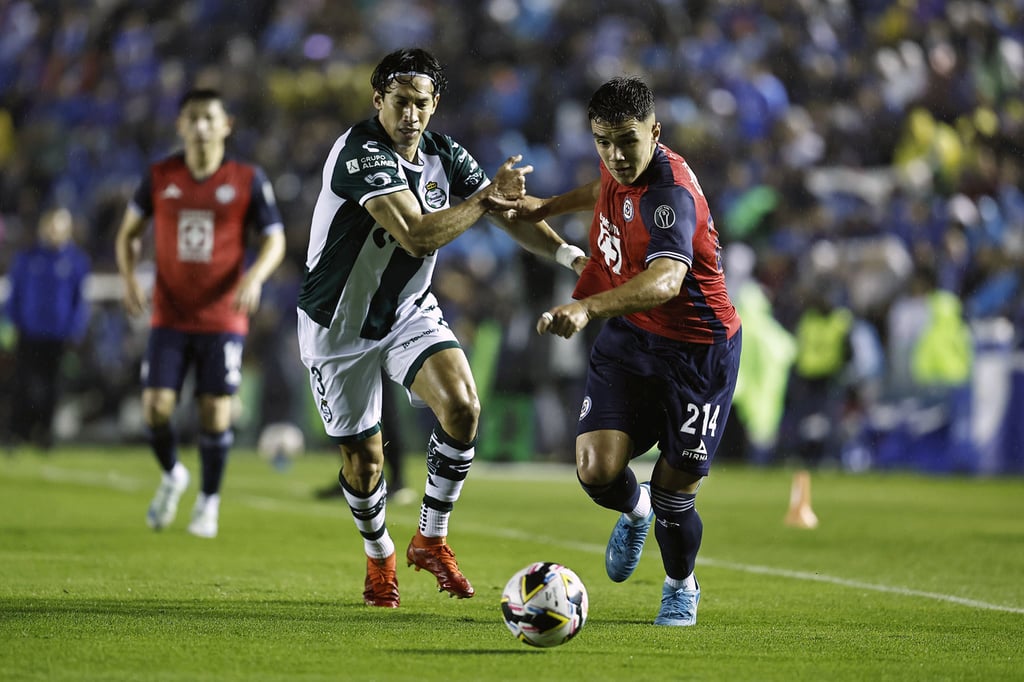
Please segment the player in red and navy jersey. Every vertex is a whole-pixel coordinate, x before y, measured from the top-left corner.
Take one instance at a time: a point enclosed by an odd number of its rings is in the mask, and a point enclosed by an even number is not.
[[[570,338],[594,319],[607,319],[592,349],[576,444],[577,473],[583,488],[598,505],[622,512],[607,546],[606,569],[612,581],[627,580],[638,563],[653,518],[666,574],[656,625],[694,625],[700,590],[692,572],[702,537],[702,523],[694,505],[699,484],[708,473],[728,417],[737,376],[741,345],[740,320],[726,290],[718,235],[698,180],[683,158],[659,142],[661,128],[655,117],[653,93],[640,78],[616,78],[599,87],[589,103],[588,114],[601,163],[599,180],[548,200],[528,197],[507,204],[521,219],[536,220],[571,211],[593,210],[589,259],[574,291],[575,302],[550,308],[538,321],[537,331]],[[650,483],[639,484],[628,462],[657,445],[660,452]]]
[[[185,149],[150,166],[126,210],[116,240],[117,261],[124,285],[124,305],[130,315],[142,314],[148,299],[135,275],[142,234],[152,219],[155,280],[152,293],[151,332],[142,368],[144,416],[154,453],[164,473],[146,517],[149,526],[159,530],[172,522],[190,475],[177,458],[177,438],[170,422],[187,372],[194,368],[200,428],[201,485],[188,531],[203,538],[217,535],[221,482],[233,435],[231,428],[232,397],[240,386],[243,346],[250,316],[259,306],[262,285],[282,260],[286,249],[283,225],[271,186],[261,168],[225,156],[225,143],[233,124],[217,91],[196,88],[183,95],[176,124]],[[251,226],[257,229],[262,244],[253,262],[246,268],[247,244]]]

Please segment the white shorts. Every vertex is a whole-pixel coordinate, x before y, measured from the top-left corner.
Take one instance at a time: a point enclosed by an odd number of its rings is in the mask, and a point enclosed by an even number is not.
[[[419,306],[412,308],[395,322],[391,332],[380,341],[342,335],[337,329],[326,329],[310,319],[303,310],[298,310],[297,330],[301,359],[309,371],[310,387],[327,435],[336,443],[358,441],[371,437],[380,430],[382,403],[381,368],[389,378],[405,387],[412,406],[425,407],[425,403],[411,391],[411,386],[420,368],[430,356],[445,349],[462,347],[446,323],[434,295],[429,293]]]

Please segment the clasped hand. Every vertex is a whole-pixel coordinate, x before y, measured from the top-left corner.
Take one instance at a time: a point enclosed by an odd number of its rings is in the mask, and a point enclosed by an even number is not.
[[[525,176],[534,170],[533,165],[516,166],[522,159],[522,155],[515,155],[507,159],[505,163],[500,166],[493,179],[485,200],[490,209],[506,210],[510,204],[525,196],[526,192],[525,186],[526,182]]]

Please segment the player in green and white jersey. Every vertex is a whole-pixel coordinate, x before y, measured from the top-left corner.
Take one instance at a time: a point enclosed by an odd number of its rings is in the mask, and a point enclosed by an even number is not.
[[[337,139],[325,162],[322,188],[314,210],[303,285],[299,297],[298,339],[314,396],[327,434],[338,445],[343,460],[339,480],[363,541],[368,560],[363,601],[369,605],[394,608],[399,605],[395,546],[385,524],[386,496],[381,431],[381,372],[407,389],[413,405],[430,407],[438,419],[427,446],[427,476],[418,529],[406,551],[408,565],[434,573],[439,589],[461,598],[472,597],[475,589],[462,574],[446,540],[449,516],[473,460],[480,407],[475,384],[466,357],[429,290],[438,250],[487,215],[531,252],[548,256],[578,273],[588,260],[580,249],[566,243],[546,224],[510,220],[501,214],[494,199],[515,199],[525,194],[525,177],[531,166],[517,166],[521,157],[509,158],[490,179],[468,151],[448,136],[426,130],[448,81],[437,59],[422,49],[407,49],[386,55],[371,75],[372,99],[377,115],[350,128]]]

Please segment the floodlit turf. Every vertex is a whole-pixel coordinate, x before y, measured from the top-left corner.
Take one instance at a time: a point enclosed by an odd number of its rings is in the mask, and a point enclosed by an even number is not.
[[[719,464],[697,498],[706,531],[697,573],[703,588],[697,627],[653,627],[663,575],[654,536],[633,579],[614,585],[603,574],[603,548],[616,516],[593,505],[580,490],[569,467],[480,464],[471,473],[452,522],[450,541],[478,594],[461,602],[436,592],[432,576],[398,565],[403,606],[395,611],[364,607],[361,597],[365,561],[357,532],[342,500],[316,501],[312,493],[336,476],[337,460],[327,455],[307,455],[283,473],[245,450],[232,455],[223,499],[220,538],[202,541],[185,532],[196,485],[185,494],[176,524],[159,534],[145,527],[145,509],[157,483],[156,465],[143,448],[0,454],[0,680],[611,680],[986,680],[1024,680],[1024,481],[921,477],[917,475],[816,473],[812,481],[813,504],[822,525],[812,532],[784,527],[792,471]],[[581,634],[559,649],[535,650],[514,641],[500,620],[499,594],[510,574],[534,560],[558,561],[576,570],[590,591],[591,615]],[[402,553],[415,527],[417,506],[390,507],[388,525]],[[409,478],[421,486],[422,460],[411,460]],[[183,459],[197,479],[196,455],[186,450]]]

